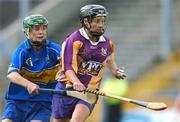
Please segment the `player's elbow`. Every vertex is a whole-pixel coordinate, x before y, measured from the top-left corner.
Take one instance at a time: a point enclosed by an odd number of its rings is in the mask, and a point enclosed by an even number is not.
[[[6,78],[10,80],[10,81],[18,74],[15,72],[10,72],[12,73],[8,73],[6,77],[8,77]]]

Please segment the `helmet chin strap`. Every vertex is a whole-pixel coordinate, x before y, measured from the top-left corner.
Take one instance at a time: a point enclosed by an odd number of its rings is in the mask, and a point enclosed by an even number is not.
[[[45,44],[46,40],[41,41],[43,42],[35,41],[30,41],[33,46],[40,47]]]
[[[104,34],[104,30],[103,33],[98,32],[94,32],[89,30],[89,31],[92,36],[99,37]]]

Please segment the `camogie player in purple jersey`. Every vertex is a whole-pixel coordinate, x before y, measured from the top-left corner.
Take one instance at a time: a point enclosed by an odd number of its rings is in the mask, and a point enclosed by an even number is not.
[[[56,84],[56,89],[67,90],[73,90],[82,91],[86,88],[90,88],[99,89],[100,84],[104,71],[107,66],[116,78],[121,79],[125,78],[126,76],[122,70],[118,68],[114,61],[114,47],[113,43],[110,39],[103,35],[104,31],[107,14],[105,7],[98,5],[93,4],[91,5],[87,5],[81,8],[80,13],[80,20],[83,28],[81,28],[70,35],[65,41],[62,46],[62,70],[58,72],[57,76],[58,82],[57,86]],[[84,122],[88,117],[94,108],[94,104],[92,105],[80,99],[75,98],[67,96],[55,95],[54,94],[52,102],[53,118],[53,122],[69,122],[71,119],[71,122]],[[74,87],[71,88],[65,87],[70,84]]]

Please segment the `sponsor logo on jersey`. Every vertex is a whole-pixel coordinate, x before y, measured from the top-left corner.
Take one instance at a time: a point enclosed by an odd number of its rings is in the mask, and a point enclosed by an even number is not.
[[[97,76],[102,68],[103,66],[104,65],[100,63],[95,61],[89,61],[85,62],[81,62],[81,64],[79,66],[78,73],[83,74],[87,74],[93,76]]]
[[[90,49],[97,49],[99,47],[97,45],[94,45],[90,46]]]

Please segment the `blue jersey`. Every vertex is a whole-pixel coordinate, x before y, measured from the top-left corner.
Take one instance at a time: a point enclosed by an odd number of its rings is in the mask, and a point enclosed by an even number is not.
[[[58,70],[59,63],[60,59],[60,55],[61,49],[59,45],[50,41],[46,40],[46,41],[42,47],[39,52],[34,51],[31,44],[29,40],[28,39],[21,43],[20,45],[16,50],[12,56],[11,62],[9,66],[8,73],[8,74],[12,72],[17,72],[23,77],[26,79],[30,80],[30,81],[39,85],[39,87],[44,88],[54,88],[57,82],[55,80],[55,76]],[[51,101],[52,96],[49,94],[29,94],[26,88],[23,87],[14,83],[10,82],[7,92],[6,97],[6,99],[11,100],[19,100],[38,101],[47,101],[47,102]]]

